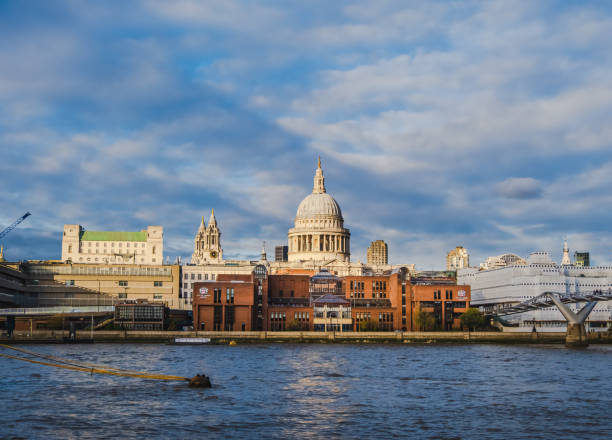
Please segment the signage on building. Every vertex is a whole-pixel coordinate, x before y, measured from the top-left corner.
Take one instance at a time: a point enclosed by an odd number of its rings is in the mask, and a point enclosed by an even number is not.
[[[199,290],[199,294],[200,298],[205,299],[209,297],[209,292],[207,287],[201,287]]]
[[[466,291],[464,290],[459,290],[458,293],[458,297],[461,298],[465,298],[466,296]]]

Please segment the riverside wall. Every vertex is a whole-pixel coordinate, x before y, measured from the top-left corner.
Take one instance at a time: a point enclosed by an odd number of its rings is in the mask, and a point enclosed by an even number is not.
[[[495,332],[305,332],[296,331],[270,332],[247,332],[177,331],[93,331],[93,342],[128,342],[173,343],[175,338],[210,338],[212,343],[226,344],[232,341],[236,343],[388,343],[425,344],[444,343],[448,344],[483,343],[530,344],[536,343],[559,344],[565,343],[565,333]],[[68,336],[68,331],[34,330],[33,332],[23,331],[16,331],[10,340],[4,335],[0,336],[0,343],[62,343]],[[599,332],[588,334],[590,343],[612,343],[612,332]],[[89,330],[77,331],[77,341],[91,342],[92,334]]]

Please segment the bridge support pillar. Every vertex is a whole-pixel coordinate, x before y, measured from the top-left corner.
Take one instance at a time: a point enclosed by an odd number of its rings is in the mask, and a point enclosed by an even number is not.
[[[594,308],[597,303],[597,301],[588,302],[578,313],[575,313],[554,294],[550,294],[549,297],[555,304],[559,310],[567,320],[566,345],[568,347],[585,347],[589,345],[588,340],[588,335],[585,328],[584,323],[590,313]]]
[[[585,328],[584,324],[577,324],[568,322],[567,328],[566,339],[566,347],[587,347],[589,344],[588,339],[588,335]]]

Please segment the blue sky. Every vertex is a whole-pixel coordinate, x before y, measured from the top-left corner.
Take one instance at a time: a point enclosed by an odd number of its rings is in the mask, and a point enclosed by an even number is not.
[[[328,191],[338,200],[352,235],[352,261],[363,260],[370,240],[385,239],[392,263],[415,263],[419,269],[443,268],[446,252],[458,245],[467,247],[474,265],[491,255],[549,250],[559,262],[563,238],[567,236],[571,250],[589,250],[596,264],[612,264],[612,56],[612,10],[606,2],[534,1],[363,2],[150,1],[92,2],[0,1],[0,175],[2,179],[0,225],[5,226],[29,209],[33,215],[3,240],[7,259],[59,258],[63,223],[79,223],[92,230],[139,230],[151,224],[164,226],[166,256],[190,256],[200,217],[215,207],[226,257],[256,257],[265,239],[269,252],[284,242],[300,200],[310,192],[317,155],[322,157]]]

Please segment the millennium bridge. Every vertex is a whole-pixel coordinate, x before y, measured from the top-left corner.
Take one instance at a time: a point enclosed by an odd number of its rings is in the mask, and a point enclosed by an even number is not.
[[[568,322],[566,338],[566,345],[571,346],[588,346],[588,337],[585,330],[584,323],[591,312],[599,301],[607,301],[612,300],[612,288],[606,291],[600,290],[595,290],[583,292],[565,293],[550,291],[545,292],[533,298],[515,305],[509,305],[498,309],[489,314],[493,317],[502,316],[527,312],[556,306]],[[572,311],[567,304],[576,304],[578,303],[587,303],[577,312]]]

